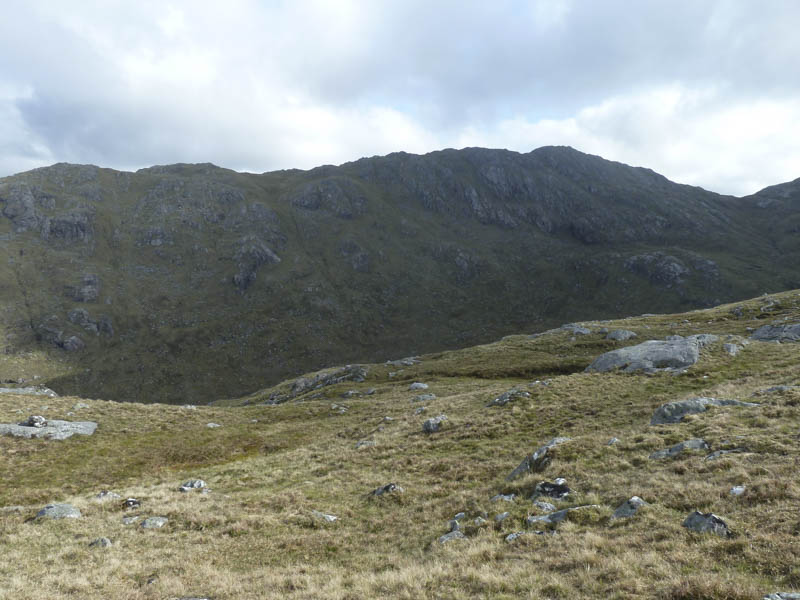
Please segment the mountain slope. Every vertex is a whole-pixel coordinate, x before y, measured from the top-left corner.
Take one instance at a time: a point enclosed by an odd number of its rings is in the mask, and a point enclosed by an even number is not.
[[[39,373],[57,391],[125,400],[182,402],[188,396],[234,397],[295,374],[338,363],[373,360],[473,344],[520,330],[540,330],[572,319],[696,307],[800,285],[793,264],[785,259],[798,251],[797,236],[781,235],[779,242],[764,233],[775,225],[755,199],[736,199],[673,183],[651,171],[608,161],[567,148],[547,147],[526,154],[484,149],[447,150],[420,156],[401,153],[306,171],[242,174],[209,165],[172,165],[125,173],[89,166],[59,164],[0,180],[1,313],[7,353],[44,352],[61,362],[57,374]],[[26,378],[24,374],[8,372],[4,379]]]
[[[290,381],[239,402],[241,407],[204,406],[206,395],[188,397],[197,407],[115,402],[68,397],[40,398],[0,391],[0,422],[16,422],[38,412],[47,418],[98,422],[96,433],[57,441],[0,437],[0,534],[4,541],[0,577],[5,594],[25,600],[80,598],[431,598],[593,598],[753,600],[774,592],[800,591],[797,552],[799,486],[800,343],[774,343],[748,339],[761,325],[800,325],[800,290],[705,310],[582,323],[534,335],[515,335],[487,345],[422,356],[392,364],[364,364],[364,379],[303,390]],[[683,373],[584,373],[584,368],[602,353],[669,336],[718,335],[701,349],[698,362]],[[650,424],[660,405],[699,396],[748,402],[759,406],[716,406],[672,424]],[[565,478],[571,493],[563,499],[542,498],[560,511],[579,507],[557,523],[538,520],[553,510],[530,499],[539,482]],[[693,532],[681,525],[694,510],[717,514],[728,526],[730,535]],[[555,437],[570,438],[549,450],[538,470],[509,481],[508,476],[533,451]],[[68,502],[81,510],[81,518],[52,520],[34,518],[45,503]],[[688,439],[701,439],[710,447],[659,460],[651,455]],[[634,495],[648,503],[630,518],[612,518],[614,510]],[[208,483],[211,493],[177,491],[181,484],[197,477]],[[289,388],[303,393],[277,406],[259,403]],[[638,339],[610,341],[602,329],[633,331]],[[424,433],[424,420],[446,414],[441,431]],[[140,524],[151,515],[169,519],[161,529],[144,530]],[[463,538],[440,542],[457,517]],[[504,405],[486,406],[513,388],[522,391]],[[391,482],[404,490],[373,497],[370,492]],[[103,535],[113,543],[108,547],[88,546]],[[141,506],[125,510],[122,500],[136,498]],[[424,390],[409,389],[414,381],[430,386]],[[0,366],[21,357],[2,355]],[[735,357],[723,344],[738,345]]]

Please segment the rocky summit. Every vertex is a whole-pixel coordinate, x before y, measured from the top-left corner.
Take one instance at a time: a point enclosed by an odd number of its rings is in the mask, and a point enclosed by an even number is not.
[[[0,350],[16,358],[0,376],[27,388],[37,379],[58,393],[143,402],[183,403],[190,397],[233,398],[330,365],[376,362],[490,341],[506,334],[541,331],[569,321],[693,309],[800,286],[796,265],[800,262],[798,182],[774,186],[742,199],[674,183],[648,169],[630,167],[564,147],[544,147],[526,154],[477,148],[439,151],[422,156],[398,153],[332,166],[258,174],[238,173],[209,164],[179,164],[122,172],[86,165],[59,164],[0,179]],[[779,323],[757,335],[792,341],[797,331]],[[624,345],[631,332],[623,323],[608,339]],[[281,394],[291,395],[322,383],[311,379]],[[659,368],[646,356],[636,363],[646,368]],[[571,332],[583,338],[585,327]]]

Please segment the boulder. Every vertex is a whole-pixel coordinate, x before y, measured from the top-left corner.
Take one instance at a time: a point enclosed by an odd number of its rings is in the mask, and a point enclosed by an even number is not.
[[[638,337],[636,333],[632,331],[623,329],[619,329],[612,331],[606,335],[606,340],[619,341],[626,341]]]
[[[497,494],[490,499],[490,502],[496,502],[500,501],[513,502],[515,497],[515,494]]]
[[[701,533],[713,533],[722,537],[727,537],[731,535],[727,525],[720,517],[712,513],[702,513],[695,511],[688,516],[682,524],[682,526],[694,531]]]
[[[740,345],[729,343],[723,344],[723,348],[725,352],[732,356],[736,356],[741,349]]]
[[[178,489],[182,492],[188,492],[194,490],[198,490],[207,488],[207,485],[205,481],[200,479],[194,479],[183,483]]]
[[[412,401],[417,402],[426,402],[431,401],[436,399],[436,395],[431,393],[427,393],[429,394],[424,394],[416,395],[412,400]]]
[[[29,439],[34,438],[41,438],[53,440],[63,440],[68,438],[75,434],[86,435],[92,435],[95,431],[97,427],[97,422],[73,422],[58,420],[48,420],[44,426],[29,426],[18,424],[0,424],[0,435],[10,435]]]
[[[765,325],[757,329],[749,338],[757,341],[764,341],[795,342],[800,341],[800,323],[795,324],[779,325]]]
[[[409,391],[424,390],[429,388],[428,384],[420,382],[414,382],[409,385]]]
[[[423,431],[429,434],[434,433],[440,431],[443,422],[447,420],[447,415],[440,415],[435,417],[428,419],[423,423]]]
[[[47,421],[45,417],[40,415],[31,415],[28,419],[24,421],[19,423],[19,425],[27,427],[32,427],[41,428],[47,426]]]
[[[746,486],[742,485],[738,485],[733,487],[729,490],[730,495],[737,496],[743,495],[746,490]]]
[[[312,510],[312,516],[320,520],[330,523],[332,523],[338,520],[337,516],[320,512],[316,510]]]
[[[90,547],[108,547],[112,546],[112,542],[109,538],[105,537],[101,537],[96,539],[89,544]]]
[[[760,406],[756,403],[743,402],[735,400],[731,400],[702,397],[697,397],[685,400],[666,403],[660,406],[653,415],[650,422],[651,425],[666,424],[672,424],[680,422],[686,415],[700,413],[706,411],[708,406],[715,406],[719,407],[724,406],[755,407]]]
[[[708,450],[709,447],[705,440],[699,439],[691,439],[677,444],[669,448],[652,453],[649,458],[655,460],[675,457],[685,450]]]
[[[628,518],[634,516],[640,507],[648,505],[647,503],[637,496],[633,496],[618,507],[613,514],[611,518],[613,519],[622,518]]]
[[[359,440],[355,445],[355,449],[359,449],[367,447],[374,447],[376,444],[376,442],[372,440]]]
[[[544,445],[540,447],[527,457],[507,476],[506,481],[510,481],[530,472],[538,472],[543,470],[551,461],[549,454],[550,449],[560,444],[567,442],[571,438],[563,437],[558,437],[551,440]]]
[[[685,369],[697,363],[699,356],[700,349],[707,344],[718,340],[717,336],[706,334],[700,334],[684,338],[680,336],[673,336],[666,340],[650,340],[637,345],[622,348],[600,355],[586,368],[586,372],[606,372],[619,369],[627,373],[639,371],[652,372],[660,370],[678,370]]]
[[[38,512],[36,516],[38,518],[54,519],[73,518],[79,518],[82,516],[79,509],[67,503],[60,504],[51,504],[47,505]]]

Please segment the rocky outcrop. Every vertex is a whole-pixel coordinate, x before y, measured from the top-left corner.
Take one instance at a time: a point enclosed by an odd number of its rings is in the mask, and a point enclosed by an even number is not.
[[[95,274],[84,274],[79,284],[72,286],[67,286],[66,291],[67,295],[77,302],[93,302],[97,300],[99,296],[101,283],[99,277]]]
[[[751,335],[750,339],[759,341],[795,342],[800,341],[800,323],[796,324],[776,325],[765,325],[759,328]]]
[[[647,278],[652,284],[666,288],[670,288],[682,284],[691,272],[686,265],[676,257],[659,252],[634,256],[626,260],[624,265],[627,270]]]
[[[313,390],[348,381],[357,382],[363,382],[367,375],[367,368],[360,365],[348,365],[331,371],[325,371],[319,372],[309,377],[302,377],[295,380],[291,385],[288,391],[280,390],[273,392],[265,404],[279,404],[287,401]]]
[[[307,184],[289,196],[288,201],[293,207],[306,211],[317,211],[330,214],[341,219],[352,219],[365,213],[368,201],[366,195],[358,185],[348,178],[340,177],[331,177]]]
[[[262,241],[251,236],[241,240],[240,246],[235,256],[235,260],[239,270],[233,277],[233,283],[239,290],[243,292],[255,281],[257,271],[261,266],[279,263],[281,260],[279,256]]]

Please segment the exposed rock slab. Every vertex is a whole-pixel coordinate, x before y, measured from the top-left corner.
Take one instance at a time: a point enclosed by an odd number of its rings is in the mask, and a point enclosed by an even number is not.
[[[63,440],[68,438],[75,434],[86,435],[92,435],[95,431],[98,423],[89,421],[83,422],[73,422],[57,420],[49,420],[45,426],[38,427],[34,426],[28,426],[17,424],[0,424],[0,435],[10,435],[29,439],[34,438],[43,438],[55,440]]]
[[[663,404],[656,410],[651,419],[650,425],[667,424],[672,424],[680,422],[686,415],[705,412],[709,406],[714,406],[719,407],[723,406],[756,407],[760,404],[726,399],[719,399],[704,397],[697,397],[685,400],[672,402]]]
[[[800,341],[800,323],[796,324],[778,325],[765,325],[757,329],[749,338],[757,341],[764,341],[795,342]]]
[[[59,504],[48,504],[37,513],[37,518],[55,519],[72,518],[79,518],[82,516],[80,510],[72,505],[67,503],[63,503]]]

